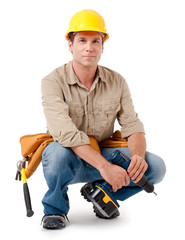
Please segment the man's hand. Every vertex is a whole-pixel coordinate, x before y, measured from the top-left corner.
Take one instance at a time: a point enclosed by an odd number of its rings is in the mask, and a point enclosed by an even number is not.
[[[120,189],[124,186],[125,186],[129,185],[130,181],[130,178],[127,173],[126,170],[116,165],[112,164],[108,162],[107,162],[106,166],[100,169],[100,173],[103,178],[107,182],[112,186],[113,192],[115,192],[119,189]]]
[[[148,165],[143,157],[140,156],[136,154],[131,157],[131,162],[127,170],[128,173],[130,178],[133,180],[140,180],[143,176],[148,167]]]

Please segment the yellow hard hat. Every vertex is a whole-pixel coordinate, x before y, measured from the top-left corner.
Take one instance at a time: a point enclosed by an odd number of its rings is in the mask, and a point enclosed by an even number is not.
[[[104,41],[108,39],[109,37],[108,33],[107,32],[104,20],[100,14],[93,10],[82,10],[74,15],[71,19],[69,25],[69,27],[66,33],[66,38],[68,41],[70,33],[70,32],[89,31],[94,31],[99,32],[104,34]]]

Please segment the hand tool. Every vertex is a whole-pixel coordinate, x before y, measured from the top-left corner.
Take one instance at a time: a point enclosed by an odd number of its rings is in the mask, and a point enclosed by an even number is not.
[[[33,216],[34,212],[33,212],[31,204],[31,200],[28,186],[25,172],[25,163],[27,160],[28,159],[24,157],[23,159],[17,162],[17,170],[16,177],[15,179],[20,181],[22,176],[23,188],[24,196],[27,213],[28,218],[29,217]]]

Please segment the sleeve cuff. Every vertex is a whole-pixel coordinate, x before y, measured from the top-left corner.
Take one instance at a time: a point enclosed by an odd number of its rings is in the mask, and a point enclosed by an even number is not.
[[[54,140],[59,142],[62,146],[67,147],[72,147],[88,144],[90,144],[89,137],[82,131],[77,131],[75,132],[64,132],[58,137],[53,136]]]
[[[138,126],[129,126],[129,128],[121,128],[121,134],[122,138],[126,138],[135,133],[140,132],[145,134],[145,132],[143,124],[142,123]]]

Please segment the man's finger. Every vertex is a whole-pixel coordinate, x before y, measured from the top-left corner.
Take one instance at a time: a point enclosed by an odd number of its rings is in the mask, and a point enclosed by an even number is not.
[[[134,168],[136,164],[137,160],[134,156],[133,158],[132,156],[131,161],[127,170],[128,173],[130,173]]]
[[[145,165],[138,176],[136,178],[137,182],[138,181],[142,178],[148,167],[148,166],[147,162]]]

